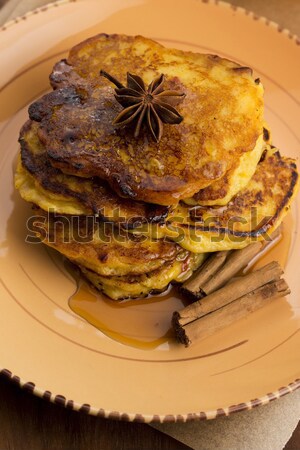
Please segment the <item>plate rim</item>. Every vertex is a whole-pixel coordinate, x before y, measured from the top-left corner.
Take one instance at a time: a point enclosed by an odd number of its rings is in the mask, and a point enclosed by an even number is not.
[[[221,407],[213,410],[201,411],[196,413],[176,414],[152,414],[132,413],[106,410],[86,403],[81,404],[60,394],[53,394],[49,390],[38,387],[31,381],[26,381],[6,368],[0,368],[0,374],[21,388],[45,400],[65,407],[65,408],[104,418],[127,421],[149,423],[157,423],[186,422],[198,420],[210,420],[222,416],[228,416],[234,413],[252,409],[258,406],[265,405],[288,394],[293,392],[300,388],[300,377],[290,383],[260,397],[241,403],[233,405]],[[257,15],[252,11],[240,6],[233,5],[222,0],[195,0],[200,3],[214,5],[224,8],[230,9],[239,14],[244,15],[273,29],[295,43],[298,46],[300,46],[300,39],[297,34],[293,33],[286,28],[281,27],[280,25],[264,16]],[[83,0],[55,0],[45,5],[31,10],[4,23],[0,28],[0,32],[3,32],[34,15],[46,12],[50,9],[72,3],[78,3]]]

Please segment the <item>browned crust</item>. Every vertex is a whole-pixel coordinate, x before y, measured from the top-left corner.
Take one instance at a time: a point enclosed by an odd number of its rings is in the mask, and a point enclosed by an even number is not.
[[[149,238],[145,241],[142,237],[120,230],[120,226],[110,223],[103,224],[92,216],[81,216],[62,214],[47,213],[38,207],[35,211],[34,228],[41,242],[57,250],[77,265],[82,266],[87,270],[104,278],[116,277],[130,284],[138,283],[141,276],[150,276],[160,270],[164,265],[173,263],[177,257],[186,258],[189,253],[173,242],[161,239],[157,240]]]
[[[91,270],[84,267],[79,266],[80,269],[83,276],[87,282],[97,288],[101,293],[103,290],[103,282],[99,278],[97,273]],[[145,298],[151,295],[158,295],[166,291],[171,283],[168,283],[164,288],[160,289],[152,289],[148,292],[144,294],[141,293],[137,296],[129,296],[125,295],[118,297],[117,302],[121,301],[131,299],[131,300]],[[136,275],[137,276],[127,276],[122,277],[122,281],[124,281],[129,284],[135,284],[140,282],[140,280],[144,277]],[[164,267],[168,266],[170,264],[165,262],[165,265],[155,271],[147,273],[148,277],[154,276]],[[89,277],[89,273],[93,278],[93,283]],[[115,277],[115,278],[117,282],[117,277]],[[102,276],[101,278],[106,278]]]
[[[100,34],[80,44],[71,50],[69,57],[56,65],[50,78],[54,91],[31,105],[29,112],[31,119],[40,122],[39,137],[46,146],[50,163],[66,173],[84,177],[96,176],[107,181],[119,196],[165,205],[176,204],[179,199],[188,197],[222,177],[239,154],[252,150],[262,129],[261,115],[262,107],[262,94],[252,78],[250,69],[241,67],[235,63],[209,55],[202,55],[167,49],[156,43],[141,37]],[[114,100],[112,84],[98,75],[100,68],[115,72],[124,84],[124,59],[132,70],[143,76],[143,67],[150,64],[154,71],[163,71],[166,56],[180,60],[184,56],[185,69],[199,70],[199,77],[209,77],[213,67],[221,67],[236,87],[242,83],[244,92],[251,91],[257,106],[255,114],[247,114],[239,121],[223,118],[221,102],[229,104],[234,115],[236,98],[226,86],[214,82],[212,90],[185,83],[175,75],[167,77],[166,88],[186,92],[186,98],[178,110],[187,120],[176,126],[165,126],[164,134],[159,144],[153,145],[147,133],[143,132],[139,139],[134,138],[130,129],[117,129],[111,124],[122,107]],[[142,43],[149,49],[151,65],[143,54],[138,56],[132,49]],[[232,147],[225,149],[224,131],[234,138]],[[102,66],[101,60],[117,53],[121,54]],[[212,146],[218,153],[217,157],[210,155]],[[89,56],[82,59],[82,52]]]
[[[91,179],[86,179],[64,175],[61,171],[50,164],[45,150],[42,148],[39,154],[33,154],[28,134],[36,124],[29,120],[24,125],[21,130],[19,140],[21,147],[21,152],[22,164],[44,189],[55,194],[61,195],[66,197],[66,201],[70,198],[74,198],[93,214],[99,214],[103,220],[111,220],[111,216],[108,216],[106,213],[114,210],[120,214],[113,219],[123,221],[129,228],[136,227],[145,222],[156,223],[163,222],[168,213],[169,207],[152,204],[148,204],[120,198],[114,193],[106,182],[97,178]],[[68,178],[73,180],[76,185],[76,190],[70,188],[67,183]]]
[[[220,222],[228,223],[232,217],[243,217],[243,208],[249,206],[253,209],[264,201],[264,196],[274,197],[277,202],[276,211],[272,216],[265,219],[254,228],[249,231],[243,231],[235,230],[225,226],[216,226],[212,224],[208,226],[204,226],[198,223],[201,219],[201,215],[205,209],[205,207],[186,209],[189,211],[190,223],[178,223],[167,220],[167,225],[170,225],[185,229],[195,230],[201,232],[215,233],[218,235],[227,235],[244,238],[246,237],[257,238],[265,234],[272,229],[284,211],[288,209],[292,198],[295,194],[299,178],[295,161],[291,159],[282,157],[278,151],[272,155],[267,156],[259,165],[252,179],[255,181],[264,181],[264,191],[259,191],[254,194],[246,188],[235,196],[227,207],[225,207],[223,215],[219,216]],[[278,195],[272,194],[273,184],[276,177],[280,192]],[[270,175],[269,177],[264,177],[264,173]]]

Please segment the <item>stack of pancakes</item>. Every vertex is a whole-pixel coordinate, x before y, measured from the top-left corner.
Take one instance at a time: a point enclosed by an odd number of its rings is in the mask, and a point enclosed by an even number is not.
[[[83,274],[100,290],[113,299],[135,298],[166,289],[171,282],[183,282],[199,267],[209,252],[241,248],[272,233],[280,224],[296,191],[298,175],[294,161],[284,157],[270,143],[270,132],[264,121],[263,108],[263,88],[260,80],[252,78],[252,70],[217,56],[168,49],[153,41],[140,37],[101,34],[79,44],[70,51],[68,58],[57,63],[50,77],[53,90],[29,106],[29,119],[20,132],[21,151],[16,174],[16,186],[25,200],[35,205],[36,233],[46,245],[53,247],[80,267]],[[164,135],[157,144],[144,128],[137,139],[130,127],[116,128],[112,122],[123,107],[115,100],[113,83],[99,75],[100,69],[109,72],[125,84],[127,71],[140,76],[147,85],[158,75],[165,74],[165,88],[184,92],[186,97],[176,110],[185,118],[179,125],[164,125]]]

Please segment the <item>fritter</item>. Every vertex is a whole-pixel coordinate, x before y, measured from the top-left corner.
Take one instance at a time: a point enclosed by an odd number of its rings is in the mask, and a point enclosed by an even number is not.
[[[34,203],[46,211],[52,210],[58,213],[85,215],[92,214],[98,215],[104,220],[123,221],[129,227],[137,226],[143,222],[152,223],[163,221],[167,215],[169,207],[144,203],[120,198],[114,193],[106,182],[97,178],[88,179],[67,175],[55,168],[49,163],[45,148],[40,141],[37,135],[38,123],[29,121],[22,127],[20,140],[21,148],[21,159],[18,163],[15,179],[16,186],[24,200]]]
[[[254,149],[250,152],[242,154],[239,158],[237,157],[233,165],[225,174],[222,178],[214,182],[209,186],[201,190],[191,198],[183,200],[185,203],[191,206],[211,206],[215,205],[224,206],[242,189],[247,185],[255,172],[257,165],[263,154],[267,149],[267,144],[271,144],[270,133],[267,125],[264,126],[264,134],[258,140]]]
[[[205,258],[205,254],[195,254],[189,253],[185,260],[175,260],[172,262],[167,262],[158,269],[138,276],[110,277],[104,277],[84,267],[80,268],[85,277],[98,289],[114,300],[121,300],[131,298],[141,298],[151,294],[157,294],[166,290],[170,283],[182,283],[192,275],[193,271],[200,267]]]
[[[254,149],[257,141],[263,132],[263,86],[253,79],[251,69],[214,55],[201,54],[166,48],[155,42],[140,36],[135,37],[100,34],[80,44],[72,49],[67,59],[56,64],[50,79],[55,90],[34,103],[29,108],[30,119],[40,123],[38,134],[46,149],[51,164],[66,173],[82,177],[98,177],[107,181],[119,196],[162,205],[176,204],[181,199],[188,198],[222,177],[232,167],[239,156]],[[115,99],[113,85],[98,74],[101,69],[113,74],[125,85],[127,70],[138,75],[148,84],[162,72],[166,77],[165,89],[177,90],[186,94],[185,100],[176,108],[185,119],[176,126],[166,125],[162,138],[158,144],[144,131],[137,139],[129,129],[116,129],[112,123],[122,107]]]
[[[256,240],[267,239],[280,224],[289,210],[293,199],[296,195],[299,185],[299,177],[294,159],[280,156],[279,150],[269,148],[263,160],[259,163],[255,172],[249,183],[227,205],[220,207],[200,206],[190,207],[181,203],[169,214],[164,225],[151,225],[138,231],[159,238],[165,238],[172,239],[191,252],[209,252],[242,248]]]
[[[104,292],[111,298],[118,300],[125,298],[143,297],[153,291],[164,291],[172,281],[183,281],[191,275],[192,271],[199,267],[206,256],[192,254],[173,242],[162,240],[155,240],[126,233],[118,227],[95,220],[94,216],[82,216],[49,214],[39,208],[35,213],[36,217],[34,228],[36,234],[43,243],[57,250],[71,261],[80,267],[85,276],[99,289]]]
[[[210,205],[195,207],[188,206],[181,203],[170,211],[166,209],[163,214],[151,215],[153,210],[147,208],[153,206],[154,210],[160,206],[121,199],[111,191],[109,187],[104,188],[99,179],[100,186],[92,180],[66,175],[49,165],[44,148],[39,141],[34,130],[36,124],[29,125],[21,143],[23,160],[26,168],[19,162],[16,175],[16,185],[24,199],[38,205],[45,210],[65,214],[94,214],[98,207],[104,221],[108,216],[111,222],[120,223],[123,228],[161,239],[175,240],[184,248],[196,253],[230,249],[243,247],[255,239],[261,239],[269,232],[277,227],[288,210],[297,190],[298,178],[295,162],[288,158],[281,157],[277,149],[268,149],[247,186],[238,192],[228,205],[220,207]],[[158,219],[157,226],[153,217]]]

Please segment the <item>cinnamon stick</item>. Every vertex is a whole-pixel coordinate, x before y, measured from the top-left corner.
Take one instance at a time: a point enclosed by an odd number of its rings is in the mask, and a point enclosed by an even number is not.
[[[234,300],[228,304],[196,320],[186,323],[182,326],[182,311],[174,313],[172,321],[177,340],[187,346],[194,342],[209,336],[225,327],[230,325],[237,320],[269,303],[276,298],[288,295],[290,290],[285,280],[280,279],[263,285]]]
[[[202,287],[203,292],[207,295],[214,291],[223,286],[235,275],[249,263],[253,259],[255,255],[259,253],[263,246],[262,242],[256,242],[242,249],[234,251],[230,254],[224,266],[220,269],[218,273],[214,274]]]
[[[222,267],[230,252],[228,251],[221,251],[219,252],[212,253],[210,257],[204,262],[199,271],[196,271],[179,289],[182,294],[187,298],[192,301],[199,299],[205,296],[201,286],[202,286]]]
[[[259,253],[262,247],[262,242],[256,242],[240,250],[216,252],[204,264],[196,273],[179,288],[182,295],[193,301],[200,299],[221,287],[249,263],[253,259],[255,255]]]
[[[268,283],[279,279],[283,272],[283,271],[278,262],[274,261],[261,268],[242,277],[237,279],[231,283],[216,291],[204,298],[203,300],[194,302],[178,312],[178,323],[183,326],[205,315],[222,307],[243,296]]]

